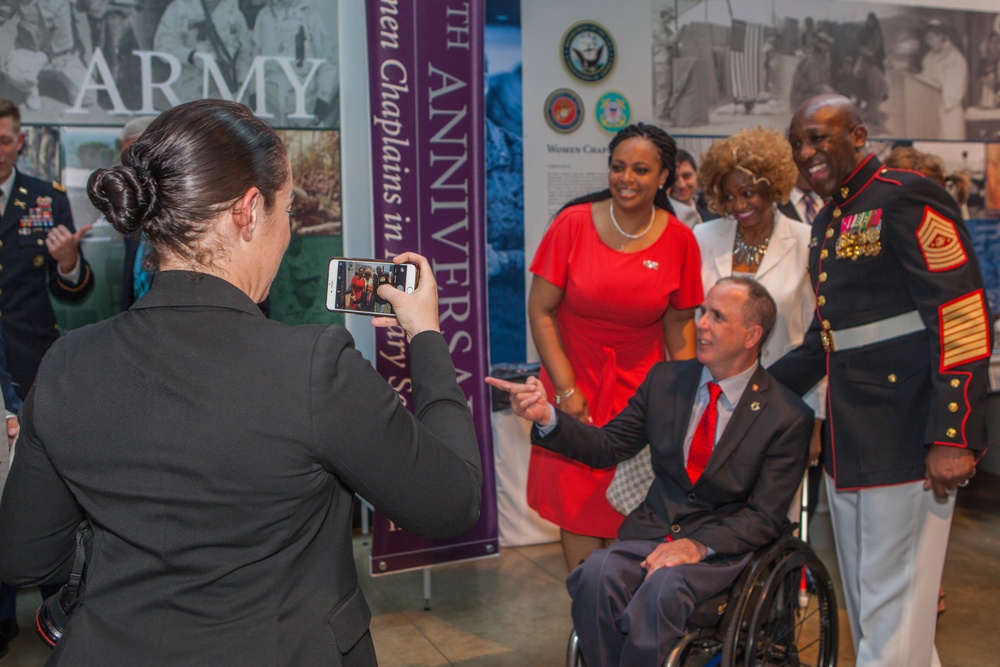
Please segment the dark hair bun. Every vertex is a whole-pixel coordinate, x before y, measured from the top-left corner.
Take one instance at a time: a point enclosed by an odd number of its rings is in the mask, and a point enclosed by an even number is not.
[[[96,170],[90,177],[88,183],[88,195],[93,204],[116,230],[127,235],[141,228],[142,223],[149,215],[155,201],[154,187],[149,175],[144,169],[120,165]]]

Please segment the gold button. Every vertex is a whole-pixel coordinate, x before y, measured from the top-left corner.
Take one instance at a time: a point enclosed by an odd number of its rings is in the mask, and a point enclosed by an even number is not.
[[[947,437],[952,439],[956,437],[957,433],[956,429],[952,428],[948,428],[946,432]]]
[[[821,272],[818,277],[820,283],[821,282],[825,282],[827,279],[827,273],[825,272]]]
[[[37,239],[37,241],[36,241],[38,246],[43,246],[44,244],[44,240],[42,239]]]
[[[822,323],[822,327],[824,331],[828,331],[831,330],[831,323],[827,320],[823,320]]]
[[[896,383],[897,381],[897,376],[894,374],[889,374],[887,378],[889,383]]]
[[[849,188],[845,186],[840,189],[840,193],[841,197],[846,199],[849,195],[850,193]]]
[[[3,246],[3,242],[1,240],[0,242],[0,248],[4,247]]]
[[[825,247],[823,250],[822,248],[820,255],[820,259],[824,260],[828,257],[829,253],[827,249]]]
[[[828,239],[833,237],[835,232],[833,228],[828,228],[826,231],[826,238]]]
[[[953,402],[952,402],[947,405],[949,412],[955,413],[958,411],[959,407],[957,403]]]
[[[817,305],[822,307],[826,305],[826,301],[825,296],[821,295],[817,297]]]
[[[677,524],[673,524],[671,527],[672,532],[677,533],[681,532],[681,527]]]
[[[835,207],[833,211],[833,216],[834,218],[838,218],[841,216],[842,212],[840,208],[839,207]]]
[[[957,388],[961,385],[960,380],[956,379],[952,379],[950,382],[950,386],[953,388]]]

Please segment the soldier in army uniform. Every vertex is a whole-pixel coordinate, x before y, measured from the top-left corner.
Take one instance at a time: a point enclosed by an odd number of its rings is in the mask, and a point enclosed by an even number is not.
[[[11,11],[14,6],[6,1],[0,13],[14,33],[13,48],[0,59],[4,78],[17,92],[24,95],[24,104],[28,109],[37,110],[41,108],[42,102],[39,89],[39,78],[43,70],[50,72],[59,80],[66,92],[65,103],[74,105],[86,73],[86,67],[81,59],[74,29],[72,7],[69,0],[23,0],[17,4],[16,14]],[[81,101],[85,105],[92,104],[95,96],[91,95]],[[4,38],[9,40],[12,35],[8,34]]]
[[[788,136],[798,168],[816,193],[832,199],[813,221],[809,272],[817,295],[817,314],[802,346],[790,352],[768,370],[801,394],[827,373],[829,381],[827,484],[838,555],[858,665],[940,665],[934,645],[937,600],[957,486],[965,486],[975,473],[976,455],[986,447],[985,406],[991,345],[983,281],[968,232],[953,199],[936,183],[913,172],[888,169],[866,147],[867,132],[858,109],[844,96],[823,95],[807,99],[793,116]]]
[[[39,364],[46,351],[59,334],[49,296],[49,289],[57,297],[72,301],[83,299],[93,287],[93,275],[79,248],[81,238],[90,226],[75,230],[64,186],[54,182],[48,183],[25,175],[15,170],[17,156],[24,143],[18,107],[0,97],[0,187],[3,191],[0,222],[0,321],[7,339],[10,373],[18,386],[17,391],[23,400],[32,384]]]
[[[170,100],[174,104],[204,98],[203,84],[205,80],[204,65],[199,61],[198,54],[213,57],[231,92],[235,92],[251,61],[249,28],[236,0],[172,0],[162,14],[154,36],[154,50],[170,53],[176,57],[181,65],[180,75],[172,87],[180,101]]]

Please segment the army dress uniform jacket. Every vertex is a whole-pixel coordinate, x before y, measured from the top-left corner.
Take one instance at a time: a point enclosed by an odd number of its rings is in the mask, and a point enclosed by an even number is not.
[[[831,453],[824,465],[840,490],[906,483],[924,478],[927,447],[933,444],[982,450],[986,447],[985,408],[990,351],[990,322],[982,277],[969,235],[953,199],[938,184],[914,172],[887,168],[872,154],[854,172],[813,221],[809,273],[817,295],[817,313],[803,343],[768,369],[772,374],[801,395],[826,373],[829,379],[827,425]]]
[[[18,392],[23,400],[32,384],[44,354],[59,335],[56,319],[49,297],[49,289],[56,297],[69,301],[81,301],[92,289],[94,284],[93,273],[80,252],[80,282],[74,286],[59,278],[57,264],[45,245],[45,239],[50,229],[61,224],[75,232],[68,199],[62,187],[17,172],[7,199],[6,210],[0,220],[0,321],[6,338],[9,370],[15,382],[19,384]]]

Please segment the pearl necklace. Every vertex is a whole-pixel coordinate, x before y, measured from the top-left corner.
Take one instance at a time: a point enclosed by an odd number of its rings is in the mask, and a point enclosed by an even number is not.
[[[613,202],[611,202],[609,211],[611,220],[615,228],[620,235],[631,240],[636,240],[641,238],[647,234],[651,229],[655,221],[656,210],[655,206],[651,206],[652,212],[650,220],[645,229],[636,234],[632,234],[625,232],[619,224],[615,216]]]
[[[765,238],[761,243],[754,245],[747,244],[742,235],[741,229],[737,228],[733,253],[736,262],[744,264],[749,267],[756,265],[759,266],[763,257],[766,252],[769,241],[769,237]]]

